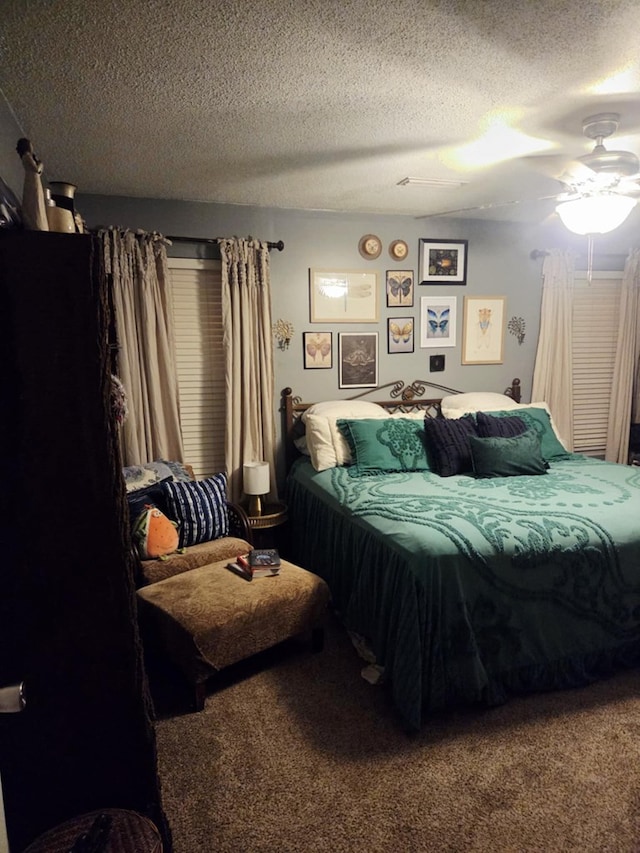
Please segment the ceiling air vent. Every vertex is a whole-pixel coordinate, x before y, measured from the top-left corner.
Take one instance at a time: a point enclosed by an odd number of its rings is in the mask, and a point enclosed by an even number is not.
[[[415,177],[405,177],[396,184],[399,186],[413,185],[434,188],[435,189],[457,189],[469,183],[468,181],[452,180],[434,179]]]

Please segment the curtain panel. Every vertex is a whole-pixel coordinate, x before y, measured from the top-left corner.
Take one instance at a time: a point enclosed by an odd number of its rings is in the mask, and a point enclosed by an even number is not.
[[[638,417],[638,401],[637,397],[638,377],[638,361],[640,353],[640,250],[636,249],[632,251],[626,260],[621,289],[618,334],[608,424],[605,460],[624,464],[628,463],[629,447],[629,438],[631,419]]]
[[[222,264],[222,311],[227,419],[225,439],[225,457],[230,501],[240,501],[243,491],[242,476],[244,463],[263,460],[270,464],[270,490],[266,500],[275,500],[277,495],[275,480],[275,446],[274,381],[269,250],[267,243],[250,238],[244,239],[219,239]]]
[[[533,376],[532,401],[547,401],[559,433],[567,449],[573,450],[572,336],[572,304],[574,285],[575,258],[572,254],[552,249],[544,260],[542,272],[542,296],[540,329]]]
[[[179,404],[166,249],[167,242],[161,235],[109,229],[100,232],[106,273],[110,275],[118,349],[117,360],[119,377],[127,393],[128,415],[121,427],[120,436],[123,465],[141,464],[158,459],[184,460],[179,413]]]

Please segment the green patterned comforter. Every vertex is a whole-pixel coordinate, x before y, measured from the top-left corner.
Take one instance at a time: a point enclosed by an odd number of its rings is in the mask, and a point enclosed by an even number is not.
[[[325,578],[346,626],[369,640],[391,690],[395,706],[408,726],[418,729],[426,712],[462,703],[498,704],[512,693],[581,685],[623,666],[640,664],[640,469],[574,456],[552,464],[547,475],[477,480],[469,476],[440,477],[429,472],[387,474],[353,479],[343,467],[317,473],[306,459],[297,460],[286,483],[294,561]]]

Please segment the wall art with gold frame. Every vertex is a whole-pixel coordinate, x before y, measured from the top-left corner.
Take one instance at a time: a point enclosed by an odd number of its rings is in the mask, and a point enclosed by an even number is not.
[[[379,300],[378,289],[378,277],[376,272],[357,270],[334,270],[310,269],[310,323],[377,323],[379,318],[378,309]]]

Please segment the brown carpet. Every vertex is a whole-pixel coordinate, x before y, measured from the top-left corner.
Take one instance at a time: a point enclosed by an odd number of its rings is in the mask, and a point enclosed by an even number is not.
[[[330,853],[411,853],[415,851],[594,851],[640,851],[640,673],[628,672],[586,688],[513,699],[502,707],[443,714],[429,720],[420,734],[409,737],[400,728],[381,687],[373,687],[360,677],[361,663],[342,628],[331,621],[324,652],[314,655],[293,641],[222,674],[200,714],[173,714],[159,702],[157,731],[164,804],[172,829],[175,853]]]

